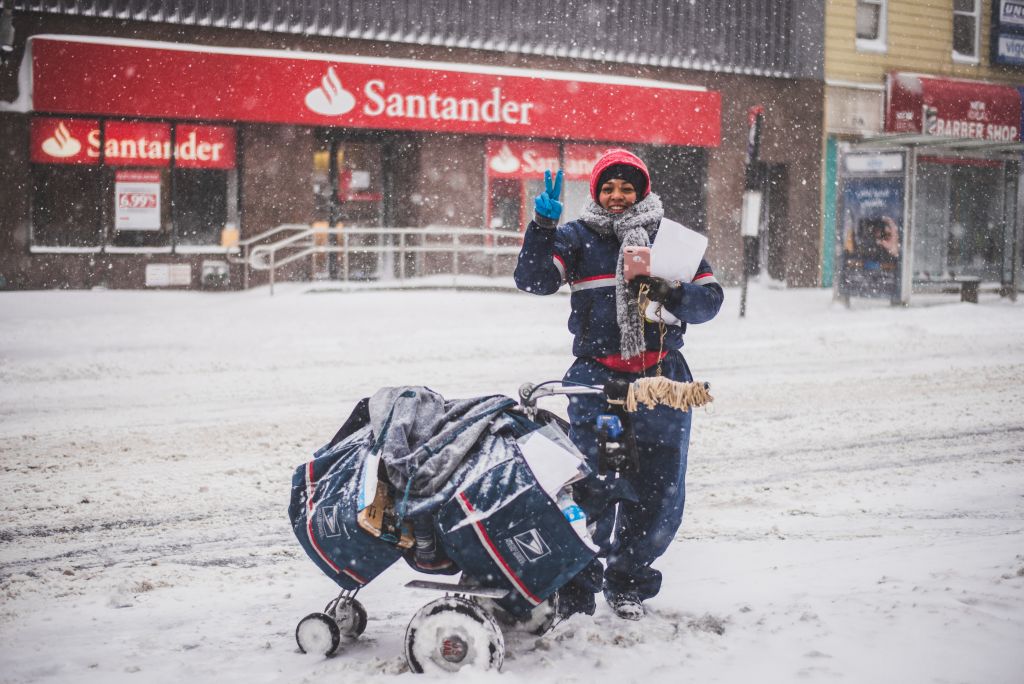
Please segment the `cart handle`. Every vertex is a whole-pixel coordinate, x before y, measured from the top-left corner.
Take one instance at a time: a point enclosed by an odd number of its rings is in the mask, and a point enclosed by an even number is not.
[[[602,387],[556,381],[547,381],[537,384],[525,383],[519,387],[520,404],[527,409],[534,409],[538,399],[549,396],[562,395],[605,395],[609,403],[622,405],[627,412],[636,412],[641,404],[651,409],[660,404],[685,411],[695,406],[703,406],[713,402],[713,397],[709,394],[710,384],[706,382],[685,382],[675,381],[661,376],[640,378],[632,382],[617,380],[610,381]]]

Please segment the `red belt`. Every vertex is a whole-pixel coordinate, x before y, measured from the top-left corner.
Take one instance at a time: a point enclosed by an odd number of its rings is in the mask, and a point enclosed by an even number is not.
[[[668,352],[645,351],[639,355],[625,359],[620,354],[616,354],[602,357],[595,357],[595,360],[608,368],[616,371],[637,373],[650,368],[654,366],[658,363],[666,356]]]

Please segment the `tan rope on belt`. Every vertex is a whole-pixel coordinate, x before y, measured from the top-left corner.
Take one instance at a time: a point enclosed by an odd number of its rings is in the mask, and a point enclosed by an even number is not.
[[[698,407],[711,403],[713,399],[704,383],[694,382],[687,383],[674,381],[662,376],[643,377],[630,384],[624,403],[625,410],[629,412],[636,412],[640,403],[649,408],[653,408],[658,404],[662,404],[684,411],[688,411],[690,407]]]

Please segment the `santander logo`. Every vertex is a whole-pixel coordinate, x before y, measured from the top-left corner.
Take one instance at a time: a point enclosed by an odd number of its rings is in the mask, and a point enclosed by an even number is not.
[[[325,116],[333,116],[346,114],[354,108],[356,103],[355,97],[349,91],[345,90],[333,66],[331,66],[321,82],[320,86],[308,92],[305,98],[305,104],[310,110]]]
[[[511,174],[516,172],[520,169],[521,165],[520,161],[511,150],[507,144],[504,144],[496,155],[491,158],[489,162],[490,168],[495,172],[501,174]]]
[[[78,139],[74,138],[69,130],[64,123],[60,123],[56,128],[53,135],[42,142],[41,147],[44,152],[51,157],[62,158],[72,157],[78,154],[82,148],[82,144]]]
[[[415,119],[442,122],[452,121],[493,123],[529,126],[534,103],[512,99],[498,86],[491,87],[487,95],[477,94],[458,97],[431,90],[429,85],[409,80],[389,84],[384,78],[373,78],[365,81],[361,90],[362,105],[359,114],[368,118],[382,117],[392,119]],[[347,114],[357,107],[356,95],[344,88],[333,66],[329,66],[319,85],[305,95],[304,104],[310,110],[327,118]]]

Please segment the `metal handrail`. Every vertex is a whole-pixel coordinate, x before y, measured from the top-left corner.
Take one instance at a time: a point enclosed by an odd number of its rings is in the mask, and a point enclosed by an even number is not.
[[[269,271],[270,292],[273,294],[277,268],[317,254],[341,254],[343,279],[349,280],[349,254],[354,253],[395,254],[399,260],[399,278],[404,280],[406,267],[405,254],[432,253],[452,253],[453,275],[459,275],[461,253],[474,252],[489,255],[493,259],[500,255],[514,255],[520,253],[522,234],[504,234],[481,228],[435,226],[407,228],[369,227],[315,227],[299,224],[285,224],[248,239],[243,247],[246,253],[244,286],[248,287],[248,269]],[[249,250],[249,245],[282,232],[294,233],[275,242],[257,245]],[[352,244],[351,237],[378,237],[378,245]],[[409,237],[418,238],[421,243],[432,238],[448,238],[450,243],[409,244]],[[332,235],[340,244],[317,244],[316,239]],[[515,239],[515,245],[496,245],[490,243],[496,238],[503,240]],[[464,243],[464,239],[470,237],[484,238],[481,242]],[[390,244],[379,244],[382,238],[387,238]]]
[[[238,241],[237,246],[246,247],[266,239],[281,232],[292,232],[307,231],[312,227],[308,224],[284,224],[271,228],[251,237]]]
[[[248,289],[250,252],[250,247],[254,244],[265,240],[283,232],[302,232],[310,230],[311,226],[307,224],[281,224],[250,237],[238,241],[226,248],[226,259],[230,264],[243,264],[243,289]]]

